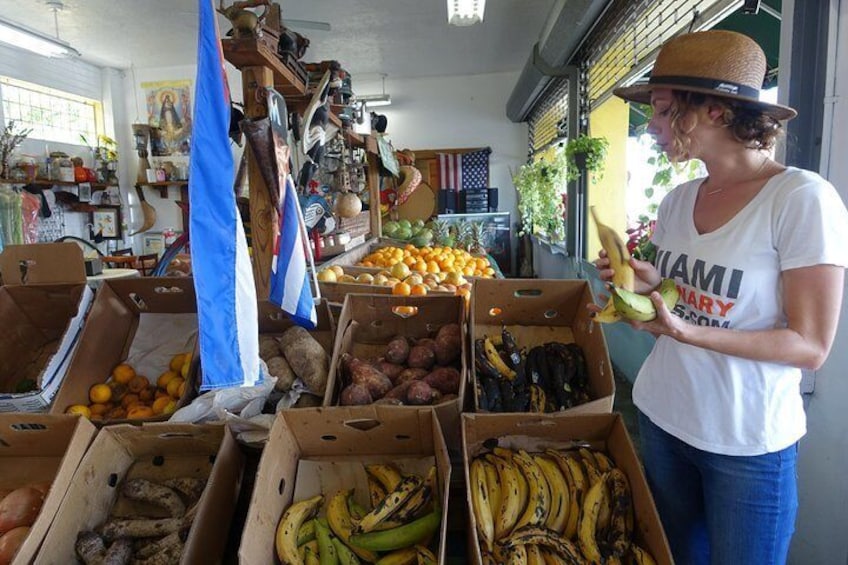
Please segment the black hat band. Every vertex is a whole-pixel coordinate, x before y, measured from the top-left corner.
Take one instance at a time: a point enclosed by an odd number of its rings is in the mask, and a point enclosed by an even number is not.
[[[730,81],[726,81],[713,79],[687,76],[673,76],[666,75],[662,76],[651,76],[649,80],[649,84],[673,85],[683,87],[691,87],[710,90],[720,95],[728,95],[739,96],[754,99],[759,99],[759,90],[746,85]]]

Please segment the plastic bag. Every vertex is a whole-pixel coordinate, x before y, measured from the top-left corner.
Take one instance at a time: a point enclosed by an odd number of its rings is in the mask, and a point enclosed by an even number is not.
[[[33,244],[38,242],[39,213],[41,206],[41,199],[28,192],[21,192],[21,199],[22,229],[23,243],[28,244]]]

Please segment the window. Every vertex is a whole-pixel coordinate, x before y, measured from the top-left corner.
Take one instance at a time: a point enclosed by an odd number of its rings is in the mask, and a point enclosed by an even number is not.
[[[81,135],[92,145],[96,144],[98,127],[102,114],[99,102],[71,94],[33,84],[6,78],[0,78],[0,95],[5,122],[13,120],[21,126],[32,129],[31,138],[54,142],[78,145],[82,144]]]

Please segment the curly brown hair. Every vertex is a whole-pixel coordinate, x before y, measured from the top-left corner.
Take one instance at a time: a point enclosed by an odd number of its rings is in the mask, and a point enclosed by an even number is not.
[[[689,149],[691,145],[691,139],[689,135],[697,123],[694,112],[697,108],[710,104],[721,106],[723,110],[723,119],[725,127],[729,128],[735,139],[748,147],[761,150],[771,149],[783,132],[782,124],[777,120],[765,114],[755,105],[722,97],[716,97],[694,92],[673,91],[674,101],[671,108],[670,123],[672,129],[675,160],[685,160],[689,158]]]

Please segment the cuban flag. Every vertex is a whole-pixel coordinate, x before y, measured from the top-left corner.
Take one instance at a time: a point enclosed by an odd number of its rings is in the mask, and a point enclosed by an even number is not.
[[[317,316],[314,299],[311,290],[306,260],[312,261],[311,253],[307,258],[305,234],[305,225],[302,217],[296,188],[290,174],[286,174],[279,212],[279,228],[275,243],[274,254],[272,261],[269,300],[280,307],[295,323],[308,329],[315,329],[317,322]]]
[[[199,0],[199,33],[195,98],[195,110],[191,148],[189,192],[191,253],[197,302],[200,352],[203,374],[202,390],[254,385],[259,377],[258,321],[257,302],[252,269],[245,236],[233,189],[234,168],[228,133],[230,118],[230,100],[218,27],[212,0]]]

